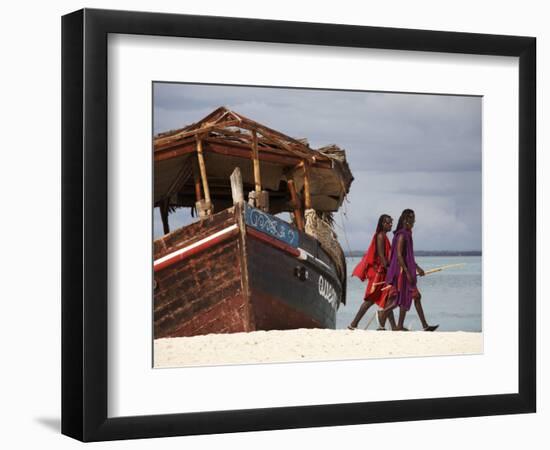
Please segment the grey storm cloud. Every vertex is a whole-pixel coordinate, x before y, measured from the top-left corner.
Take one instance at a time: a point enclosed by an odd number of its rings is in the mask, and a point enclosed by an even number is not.
[[[379,215],[387,212],[396,219],[404,208],[416,210],[415,248],[429,250],[481,250],[481,121],[482,101],[480,97],[439,95],[234,86],[169,83],[154,83],[154,133],[182,127],[199,120],[219,106],[225,106],[248,117],[296,138],[306,137],[313,148],[335,143],[346,150],[348,161],[355,178],[347,202],[337,217],[337,231],[345,249],[361,250],[368,245]],[[170,218],[171,226],[181,225],[189,218],[174,213]],[[155,235],[160,234],[160,220],[155,213]]]

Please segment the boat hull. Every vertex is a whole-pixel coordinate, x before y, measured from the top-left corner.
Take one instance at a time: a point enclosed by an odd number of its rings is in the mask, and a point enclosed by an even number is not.
[[[156,241],[154,251],[155,266],[154,313],[154,338],[202,335],[212,333],[228,333],[261,330],[306,328],[335,328],[336,311],[345,294],[345,281],[339,279],[335,265],[316,241],[285,222],[253,208],[238,205],[201,221],[178,230]]]

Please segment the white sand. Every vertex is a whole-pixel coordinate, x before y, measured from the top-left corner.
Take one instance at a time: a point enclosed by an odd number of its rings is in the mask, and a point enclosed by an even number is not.
[[[175,367],[205,365],[263,363],[270,362],[319,361],[351,359],[468,354],[480,354],[483,350],[483,333],[461,332],[404,332],[349,330],[299,329],[295,330],[224,334],[212,334],[203,336],[157,339],[154,343],[154,359],[155,367]]]

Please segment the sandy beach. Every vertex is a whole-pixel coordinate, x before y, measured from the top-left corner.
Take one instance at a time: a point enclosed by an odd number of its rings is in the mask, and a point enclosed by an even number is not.
[[[483,352],[483,334],[472,332],[403,332],[352,330],[298,329],[281,331],[277,330],[229,334],[212,334],[203,336],[157,339],[154,343],[154,365],[159,368],[210,365],[263,363],[305,361],[318,361],[373,358],[468,354],[478,354]]]

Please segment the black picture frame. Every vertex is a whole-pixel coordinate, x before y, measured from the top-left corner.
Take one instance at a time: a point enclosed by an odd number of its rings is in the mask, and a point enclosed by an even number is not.
[[[233,18],[84,9],[62,17],[62,433],[83,441],[93,441],[308,427],[510,414],[536,412],[536,89],[536,38],[530,37],[479,34]],[[107,37],[109,33],[248,41],[489,55],[515,56],[519,58],[519,289],[518,293],[519,377],[518,393],[461,397],[286,407],[108,418],[107,297]]]

